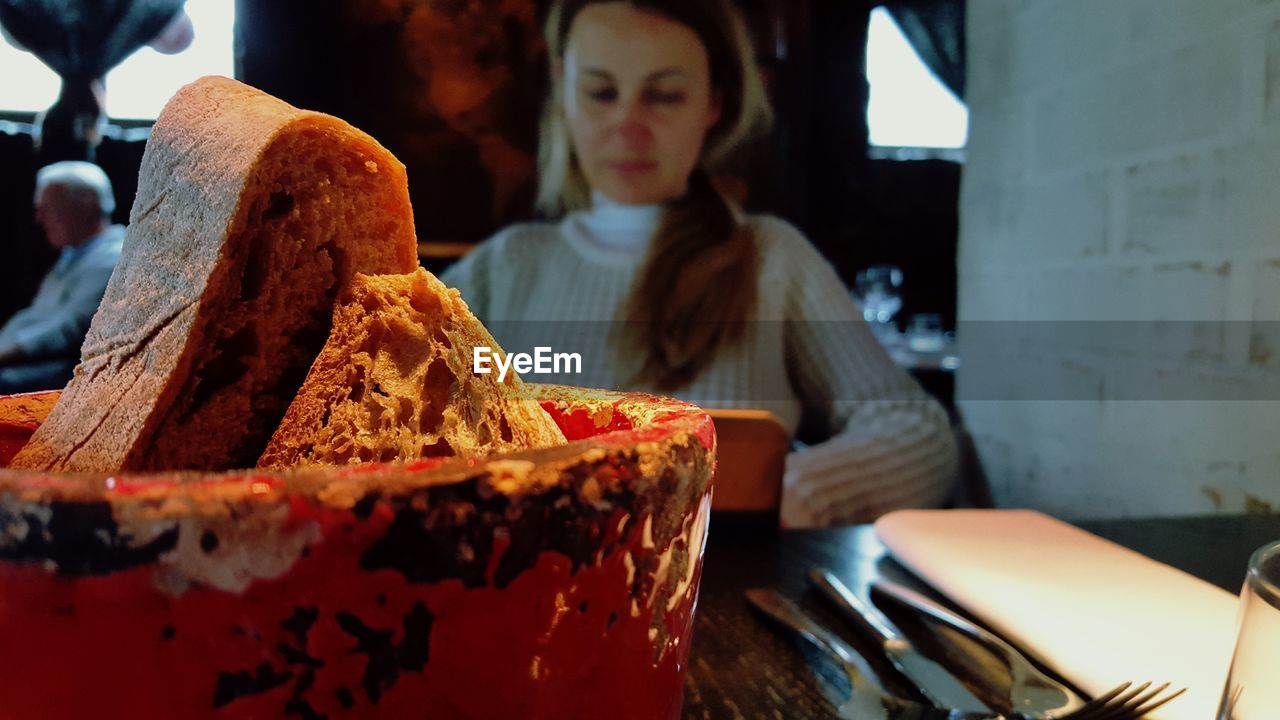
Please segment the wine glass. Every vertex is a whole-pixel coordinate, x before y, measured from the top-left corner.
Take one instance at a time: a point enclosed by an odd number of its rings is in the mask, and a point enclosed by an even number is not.
[[[1280,704],[1280,692],[1275,683],[1276,648],[1280,642],[1280,542],[1273,542],[1257,550],[1250,559],[1242,591],[1237,640],[1217,720],[1249,720],[1275,717]]]
[[[912,351],[920,353],[937,353],[942,351],[946,344],[941,315],[933,313],[922,313],[910,316],[908,320],[905,333],[908,346]]]
[[[855,291],[862,304],[864,319],[868,322],[883,326],[891,322],[894,316],[902,307],[900,289],[903,279],[902,272],[898,267],[890,265],[873,265],[859,272],[855,279]]]

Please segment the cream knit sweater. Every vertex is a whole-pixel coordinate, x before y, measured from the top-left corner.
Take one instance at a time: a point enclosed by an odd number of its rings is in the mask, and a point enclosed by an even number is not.
[[[893,508],[937,506],[948,499],[956,475],[958,450],[945,411],[890,359],[862,319],[861,312],[829,264],[794,227],[772,216],[745,216],[759,243],[761,262],[756,318],[743,341],[722,352],[700,377],[674,395],[706,407],[765,408],[780,416],[793,438],[799,428],[825,441],[790,452],[786,463],[781,514],[784,525],[796,527],[868,521]],[[537,345],[582,356],[582,372],[525,376],[527,380],[621,389],[615,353],[623,308],[661,214],[661,206],[629,206],[612,203],[597,194],[592,210],[571,214],[558,223],[523,223],[500,232],[446,271],[441,280],[458,290],[506,351],[533,353]]]

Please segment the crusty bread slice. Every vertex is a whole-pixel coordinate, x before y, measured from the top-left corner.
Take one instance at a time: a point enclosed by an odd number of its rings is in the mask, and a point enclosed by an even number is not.
[[[473,347],[487,346],[500,355],[499,345],[469,310],[459,295],[422,268],[411,274],[367,276],[358,274],[336,306],[330,337],[260,460],[261,467],[409,460],[430,457],[476,458],[503,451],[556,445],[566,441],[560,430],[512,371],[500,382],[496,373],[473,374]]]
[[[372,138],[334,117],[301,110],[233,80],[209,76],[182,88],[162,111],[147,142],[123,252],[82,349],[82,361],[53,412],[13,463],[15,467],[94,472],[247,467],[255,462],[327,337],[335,296],[355,273],[406,273],[417,267],[416,242],[404,166]]]

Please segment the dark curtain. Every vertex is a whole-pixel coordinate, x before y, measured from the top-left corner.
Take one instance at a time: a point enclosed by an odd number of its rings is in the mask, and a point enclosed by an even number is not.
[[[965,0],[887,0],[882,4],[891,14],[924,62],[940,80],[960,99],[964,100],[966,71],[965,64]]]
[[[133,52],[156,36],[183,6],[185,0],[0,0],[0,22],[11,36],[64,78],[98,79]]]
[[[96,136],[103,112],[102,79],[108,71],[158,34],[182,8],[185,0],[0,0],[0,24],[11,37],[58,73],[62,80],[61,92],[54,106],[45,113],[40,126],[40,158],[43,163],[66,159],[92,160],[100,138]]]
[[[852,239],[866,210],[863,205],[869,183],[867,153],[865,46],[870,0],[739,0],[757,33],[757,55],[762,59],[775,116],[774,127],[761,149],[763,160],[754,166],[746,180],[750,190],[748,210],[778,214],[797,225],[850,280]]]
[[[866,77],[865,51],[870,4],[864,0],[819,0],[812,4],[813,65],[809,120],[801,129],[808,141],[807,165],[809,185],[806,189],[810,238],[848,279],[852,281],[851,250],[859,240],[864,219],[873,210],[869,207],[871,178],[867,155],[868,132],[866,115],[869,90]]]

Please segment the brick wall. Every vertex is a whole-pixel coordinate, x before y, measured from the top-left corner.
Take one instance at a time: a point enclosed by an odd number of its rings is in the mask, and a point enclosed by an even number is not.
[[[1000,505],[1037,507],[1067,518],[1280,510],[1280,0],[969,0],[970,141],[961,194],[959,272],[959,339],[965,363],[956,383],[958,401]]]

